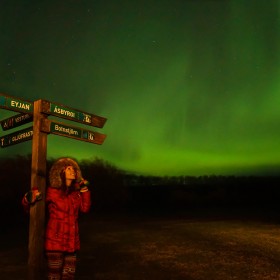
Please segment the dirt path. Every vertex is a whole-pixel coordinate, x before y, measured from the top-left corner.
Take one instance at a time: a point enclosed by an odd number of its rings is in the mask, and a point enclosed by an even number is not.
[[[280,225],[274,224],[247,221],[216,219],[180,219],[144,218],[124,216],[120,217],[114,216],[98,217],[94,215],[90,215],[81,219],[80,227],[81,239],[81,248],[77,270],[77,280],[91,279],[98,280],[151,280],[155,279],[164,280],[180,279],[197,280],[226,280],[230,279],[247,280],[273,280],[280,279]],[[0,267],[1,280],[9,279],[17,280],[26,279],[27,267],[27,232],[22,228],[1,236]]]

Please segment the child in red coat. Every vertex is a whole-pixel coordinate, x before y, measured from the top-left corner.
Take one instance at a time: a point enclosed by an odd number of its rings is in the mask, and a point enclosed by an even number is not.
[[[59,158],[52,166],[50,170],[49,177],[50,185],[47,190],[46,199],[46,204],[48,209],[49,215],[45,236],[45,247],[48,264],[48,279],[74,279],[76,267],[76,253],[80,248],[80,244],[78,224],[78,216],[79,212],[89,212],[91,203],[91,196],[88,187],[89,183],[82,178],[81,171],[76,161],[70,158]],[[41,193],[36,190],[32,190],[25,195],[22,201],[24,208],[28,211],[30,205],[41,199]]]

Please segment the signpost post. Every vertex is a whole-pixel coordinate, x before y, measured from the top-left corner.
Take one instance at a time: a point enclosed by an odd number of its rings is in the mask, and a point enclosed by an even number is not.
[[[45,204],[46,182],[46,168],[47,146],[47,134],[40,131],[40,124],[47,116],[40,113],[41,110],[42,100],[34,101],[33,126],[32,155],[31,178],[31,189],[36,186],[41,193],[42,191],[43,199],[38,203],[36,203],[30,207],[29,239],[29,243],[28,274],[28,279],[33,280],[42,279],[43,267],[43,254],[44,242],[45,220]]]
[[[12,117],[1,121],[2,130],[12,129],[32,121],[33,119],[33,126],[24,129],[4,136],[0,137],[0,146],[3,148],[32,139],[31,188],[36,187],[42,192],[43,198],[39,203],[36,203],[30,207],[29,242],[28,251],[29,249],[28,264],[28,279],[33,280],[42,279],[43,265],[43,257],[45,222],[45,204],[46,182],[47,136],[49,133],[67,137],[82,141],[101,145],[105,141],[106,135],[93,131],[46,119],[51,115],[77,122],[87,125],[102,128],[107,119],[93,114],[77,110],[57,103],[53,103],[45,100],[39,100],[32,102],[13,97],[0,93],[0,108],[22,113]]]

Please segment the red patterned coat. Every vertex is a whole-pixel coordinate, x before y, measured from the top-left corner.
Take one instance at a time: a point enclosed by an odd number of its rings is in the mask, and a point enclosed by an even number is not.
[[[45,249],[53,251],[73,252],[80,249],[80,244],[78,224],[78,219],[79,211],[86,213],[90,210],[91,200],[90,191],[85,192],[81,192],[77,190],[74,190],[67,195],[63,194],[61,189],[49,187],[47,191],[46,200],[47,205],[49,212],[49,218],[46,230],[45,237]]]

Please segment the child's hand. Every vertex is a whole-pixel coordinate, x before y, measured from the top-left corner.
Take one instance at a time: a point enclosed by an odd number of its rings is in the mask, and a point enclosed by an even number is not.
[[[88,187],[90,183],[88,183],[90,182],[82,178],[81,181],[77,182],[78,187],[76,188],[80,190],[80,192],[84,192],[88,191]]]
[[[37,201],[41,200],[42,198],[42,193],[38,191],[38,188],[37,187],[33,187],[32,190],[28,191],[25,195],[25,198],[29,204],[33,204]]]

